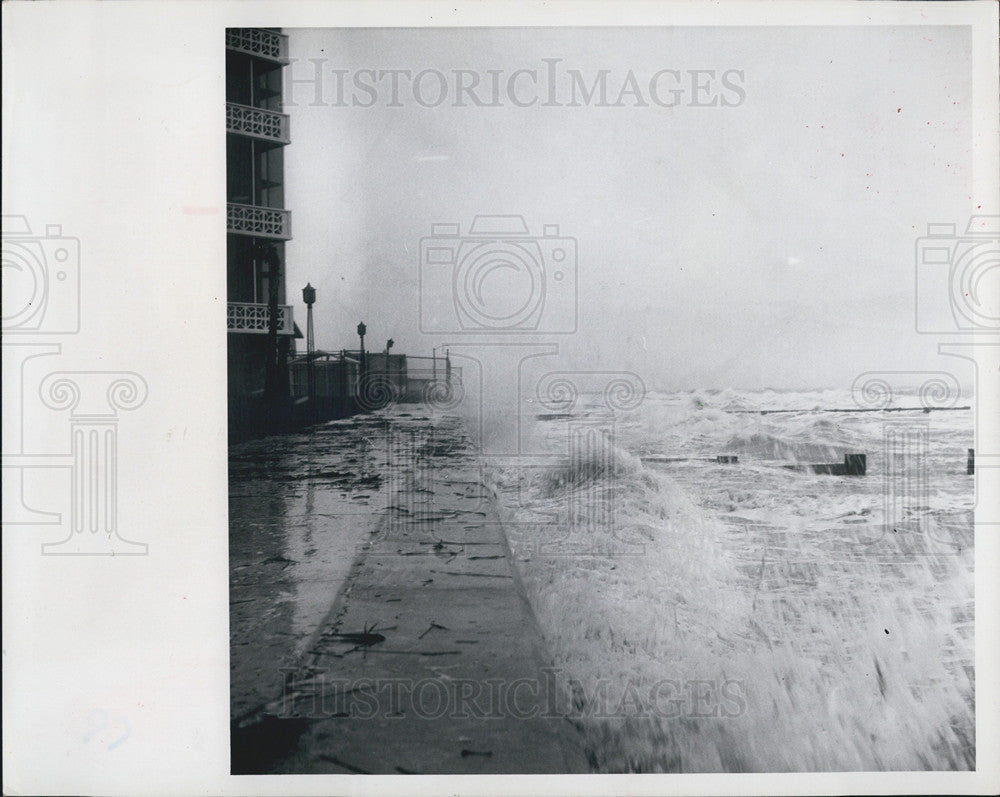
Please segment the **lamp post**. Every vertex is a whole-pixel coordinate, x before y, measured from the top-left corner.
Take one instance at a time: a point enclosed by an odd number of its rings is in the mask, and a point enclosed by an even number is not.
[[[314,346],[313,305],[316,300],[316,289],[309,282],[302,291],[303,300],[307,307],[307,335],[306,339],[307,353],[307,392],[310,415],[314,410]]]
[[[384,372],[389,384],[393,384],[400,389],[403,390],[403,385],[400,384],[400,375],[392,370],[390,363],[390,351],[394,344],[394,340],[391,338],[386,341],[384,364]]]
[[[366,356],[364,346],[364,338],[367,330],[366,325],[361,321],[357,326],[357,333],[360,339],[360,354],[359,377],[359,381],[363,381],[366,370]]]

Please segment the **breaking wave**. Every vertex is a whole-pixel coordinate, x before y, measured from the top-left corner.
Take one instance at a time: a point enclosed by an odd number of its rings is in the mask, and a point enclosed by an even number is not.
[[[601,427],[588,410],[534,427],[531,457],[483,458],[501,507],[516,561],[543,630],[595,767],[601,772],[969,769],[975,767],[971,486],[959,466],[971,436],[971,417],[950,413],[917,419],[933,443],[930,452],[905,460],[914,473],[935,473],[934,482],[887,505],[882,447],[886,419],[864,415],[829,415],[844,397],[833,392],[752,394],[726,391],[657,396]],[[864,480],[784,470],[786,462],[836,461],[849,450],[869,452],[870,472]],[[763,415],[747,412],[769,403],[803,412]],[[717,454],[738,454],[738,467],[711,460]],[[652,455],[677,455],[677,463],[643,462]]]

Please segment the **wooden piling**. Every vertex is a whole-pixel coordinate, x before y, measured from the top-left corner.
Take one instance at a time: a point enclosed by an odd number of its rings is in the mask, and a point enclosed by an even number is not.
[[[866,454],[861,453],[857,454],[847,454],[844,459],[845,475],[852,475],[861,476],[866,475],[867,464],[866,459]]]

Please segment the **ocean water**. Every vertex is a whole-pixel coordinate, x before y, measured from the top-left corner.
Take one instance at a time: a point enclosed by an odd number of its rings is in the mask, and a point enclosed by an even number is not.
[[[280,668],[297,662],[326,617],[356,555],[421,478],[435,478],[434,462],[479,455],[486,489],[501,511],[514,559],[554,663],[558,712],[577,727],[594,770],[608,772],[712,772],[972,769],[975,765],[974,704],[973,477],[966,474],[967,449],[973,445],[973,411],[840,412],[857,406],[847,392],[745,392],[650,394],[630,410],[610,412],[602,395],[583,395],[560,412],[525,401],[518,417],[520,454],[499,456],[488,432],[474,453],[465,432],[478,426],[432,407],[403,405],[319,426],[307,432],[234,446],[230,452],[232,699],[234,718],[254,712],[281,691]],[[853,452],[867,454],[866,476],[816,474],[803,465],[837,463]],[[487,416],[481,427],[496,430],[510,452],[510,407],[500,423]],[[921,407],[920,395],[897,395],[894,406]]]
[[[583,396],[564,413],[523,406],[521,456],[490,456],[490,440],[482,440],[484,474],[501,507],[515,558],[553,657],[561,688],[596,769],[611,772],[954,770],[975,767],[974,708],[973,477],[966,474],[967,449],[973,446],[973,411],[840,412],[857,406],[846,391],[651,393],[631,411],[610,412],[599,395]],[[787,466],[842,462],[849,453],[867,454],[866,476],[829,475]],[[921,408],[921,397],[897,394],[892,406]],[[722,454],[739,460],[729,465],[715,460]]]

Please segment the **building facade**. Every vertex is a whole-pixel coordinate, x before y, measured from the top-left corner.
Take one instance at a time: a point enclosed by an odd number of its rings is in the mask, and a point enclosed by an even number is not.
[[[227,298],[229,437],[233,441],[283,429],[288,420],[290,408],[287,359],[296,332],[291,305],[286,303],[285,272],[285,242],[291,239],[291,214],[284,206],[284,149],[290,142],[289,117],[282,113],[283,69],[288,63],[288,39],[279,29],[233,28],[226,31],[227,236]]]

